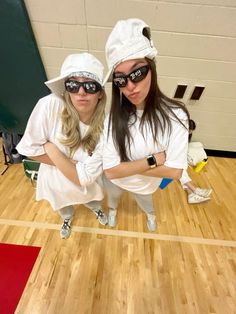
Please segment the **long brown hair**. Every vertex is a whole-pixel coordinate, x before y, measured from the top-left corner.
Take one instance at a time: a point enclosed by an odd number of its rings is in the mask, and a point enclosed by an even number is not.
[[[79,126],[80,120],[79,115],[72,103],[68,92],[65,92],[64,99],[64,108],[61,115],[62,127],[62,132],[65,138],[60,140],[61,143],[69,148],[70,152],[70,157],[74,157],[73,156],[76,150],[80,147],[90,155],[91,155],[95,148],[99,140],[101,134],[103,130],[103,124],[105,116],[106,95],[104,90],[101,92],[103,93],[102,97],[98,102],[94,111],[92,115],[90,124],[89,128],[84,137],[81,136],[80,128]]]
[[[149,124],[151,131],[153,140],[157,143],[157,137],[156,135],[160,130],[163,135],[167,127],[169,134],[171,131],[171,120],[174,119],[178,121],[186,128],[182,121],[175,115],[174,109],[181,108],[187,115],[189,120],[189,113],[185,106],[180,102],[172,99],[163,94],[158,86],[157,77],[156,66],[154,61],[146,58],[147,61],[150,66],[151,74],[151,83],[149,92],[146,99],[145,106],[140,125],[142,132],[145,123]],[[136,113],[136,106],[131,103],[122,93],[121,95],[119,88],[112,83],[112,100],[109,119],[109,129],[112,123],[112,135],[114,143],[120,155],[121,161],[127,161],[129,160],[126,147],[126,141],[127,139],[129,150],[132,139],[129,128],[131,115],[134,117],[134,124],[137,118]]]

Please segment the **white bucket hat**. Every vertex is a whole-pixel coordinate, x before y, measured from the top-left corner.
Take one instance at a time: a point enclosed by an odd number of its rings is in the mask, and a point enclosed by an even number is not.
[[[88,53],[81,53],[79,54],[72,54],[66,57],[61,67],[60,76],[45,82],[48,88],[54,93],[58,95],[63,95],[65,91],[64,83],[66,79],[73,76],[82,77],[88,78],[94,80],[103,86],[103,73],[104,67],[100,61],[92,55]]]
[[[115,67],[120,63],[127,60],[133,59],[137,59],[146,57],[150,59],[154,59],[157,54],[157,50],[153,45],[151,38],[151,34],[149,26],[143,21],[139,19],[128,19],[126,20],[121,20],[117,22],[109,36],[105,47],[106,57],[109,70],[104,80],[104,84],[112,79],[111,75]]]

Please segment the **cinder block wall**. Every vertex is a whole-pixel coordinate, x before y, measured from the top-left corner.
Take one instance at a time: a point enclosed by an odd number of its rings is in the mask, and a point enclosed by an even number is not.
[[[68,54],[85,51],[89,51],[95,55],[106,65],[104,48],[107,37],[117,20],[135,17],[143,19],[151,28],[154,42],[159,52],[157,60],[157,66],[160,87],[168,96],[173,97],[178,84],[188,85],[186,91],[181,100],[186,103],[193,119],[197,122],[197,129],[194,133],[193,140],[202,142],[207,149],[230,151],[236,151],[236,0],[148,0],[39,0],[25,0],[26,5],[44,65],[49,79],[58,75],[63,61]],[[189,100],[195,86],[204,86],[205,88],[199,100],[195,101]],[[110,100],[110,84],[106,88]]]

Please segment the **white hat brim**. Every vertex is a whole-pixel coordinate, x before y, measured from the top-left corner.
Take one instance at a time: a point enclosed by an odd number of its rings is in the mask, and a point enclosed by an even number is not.
[[[63,95],[65,91],[65,87],[64,85],[65,79],[69,76],[67,75],[63,75],[65,76],[60,76],[45,82],[45,85],[54,93],[58,95]]]
[[[106,75],[103,81],[103,86],[108,82],[112,82],[112,80],[113,68],[111,68]]]
[[[137,59],[141,59],[146,57],[152,60],[155,60],[155,57],[157,53],[157,50],[154,48],[149,49],[145,51],[140,51],[138,52],[123,58],[124,59],[119,60],[112,68],[110,68],[103,82],[103,86],[106,82],[112,82],[112,78],[114,69],[116,66],[122,62],[129,60]]]

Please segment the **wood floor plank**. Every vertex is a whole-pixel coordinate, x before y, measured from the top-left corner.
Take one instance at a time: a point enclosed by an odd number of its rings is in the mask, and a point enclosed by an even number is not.
[[[108,228],[101,228],[72,226],[72,232],[87,233],[101,235],[110,235],[120,237],[137,238],[146,239],[150,239],[164,241],[171,241],[176,242],[191,243],[208,245],[212,245],[230,247],[236,247],[236,241],[223,240],[217,239],[209,239],[197,237],[191,237],[174,235],[162,234],[139,232],[120,230],[115,230]],[[60,230],[61,226],[60,224],[56,224],[42,223],[22,221],[18,220],[14,220],[0,219],[0,225],[16,226],[29,227],[33,229]]]
[[[29,228],[13,227],[12,237],[14,243],[20,243],[43,246],[18,307],[18,313],[32,313],[32,309],[39,313],[43,312],[50,313],[95,313],[145,313],[180,313],[234,313],[236,296],[236,253],[235,248],[199,245],[195,244],[135,238],[117,237],[84,233],[75,233],[69,241],[60,241],[57,230],[34,230],[29,238]],[[19,232],[20,230],[25,241],[19,240]]]
[[[236,165],[235,159],[210,157],[207,166],[198,174],[190,169],[190,174],[194,182],[203,187],[211,186],[213,190],[212,198],[209,202],[193,205],[188,205],[185,193],[178,182],[172,182],[166,189],[157,191],[154,196],[158,227],[157,232],[148,233],[145,216],[128,193],[123,194],[118,211],[118,226],[113,229],[101,226],[92,212],[82,206],[77,206],[71,238],[64,241],[59,238],[61,219],[50,207],[46,201],[35,202],[35,189],[24,175],[21,164],[13,165],[0,177],[0,242],[7,243],[41,246],[41,250],[19,304],[16,313],[30,314],[35,313],[66,313],[149,314],[193,314],[236,314]],[[103,209],[107,210],[105,200]]]

